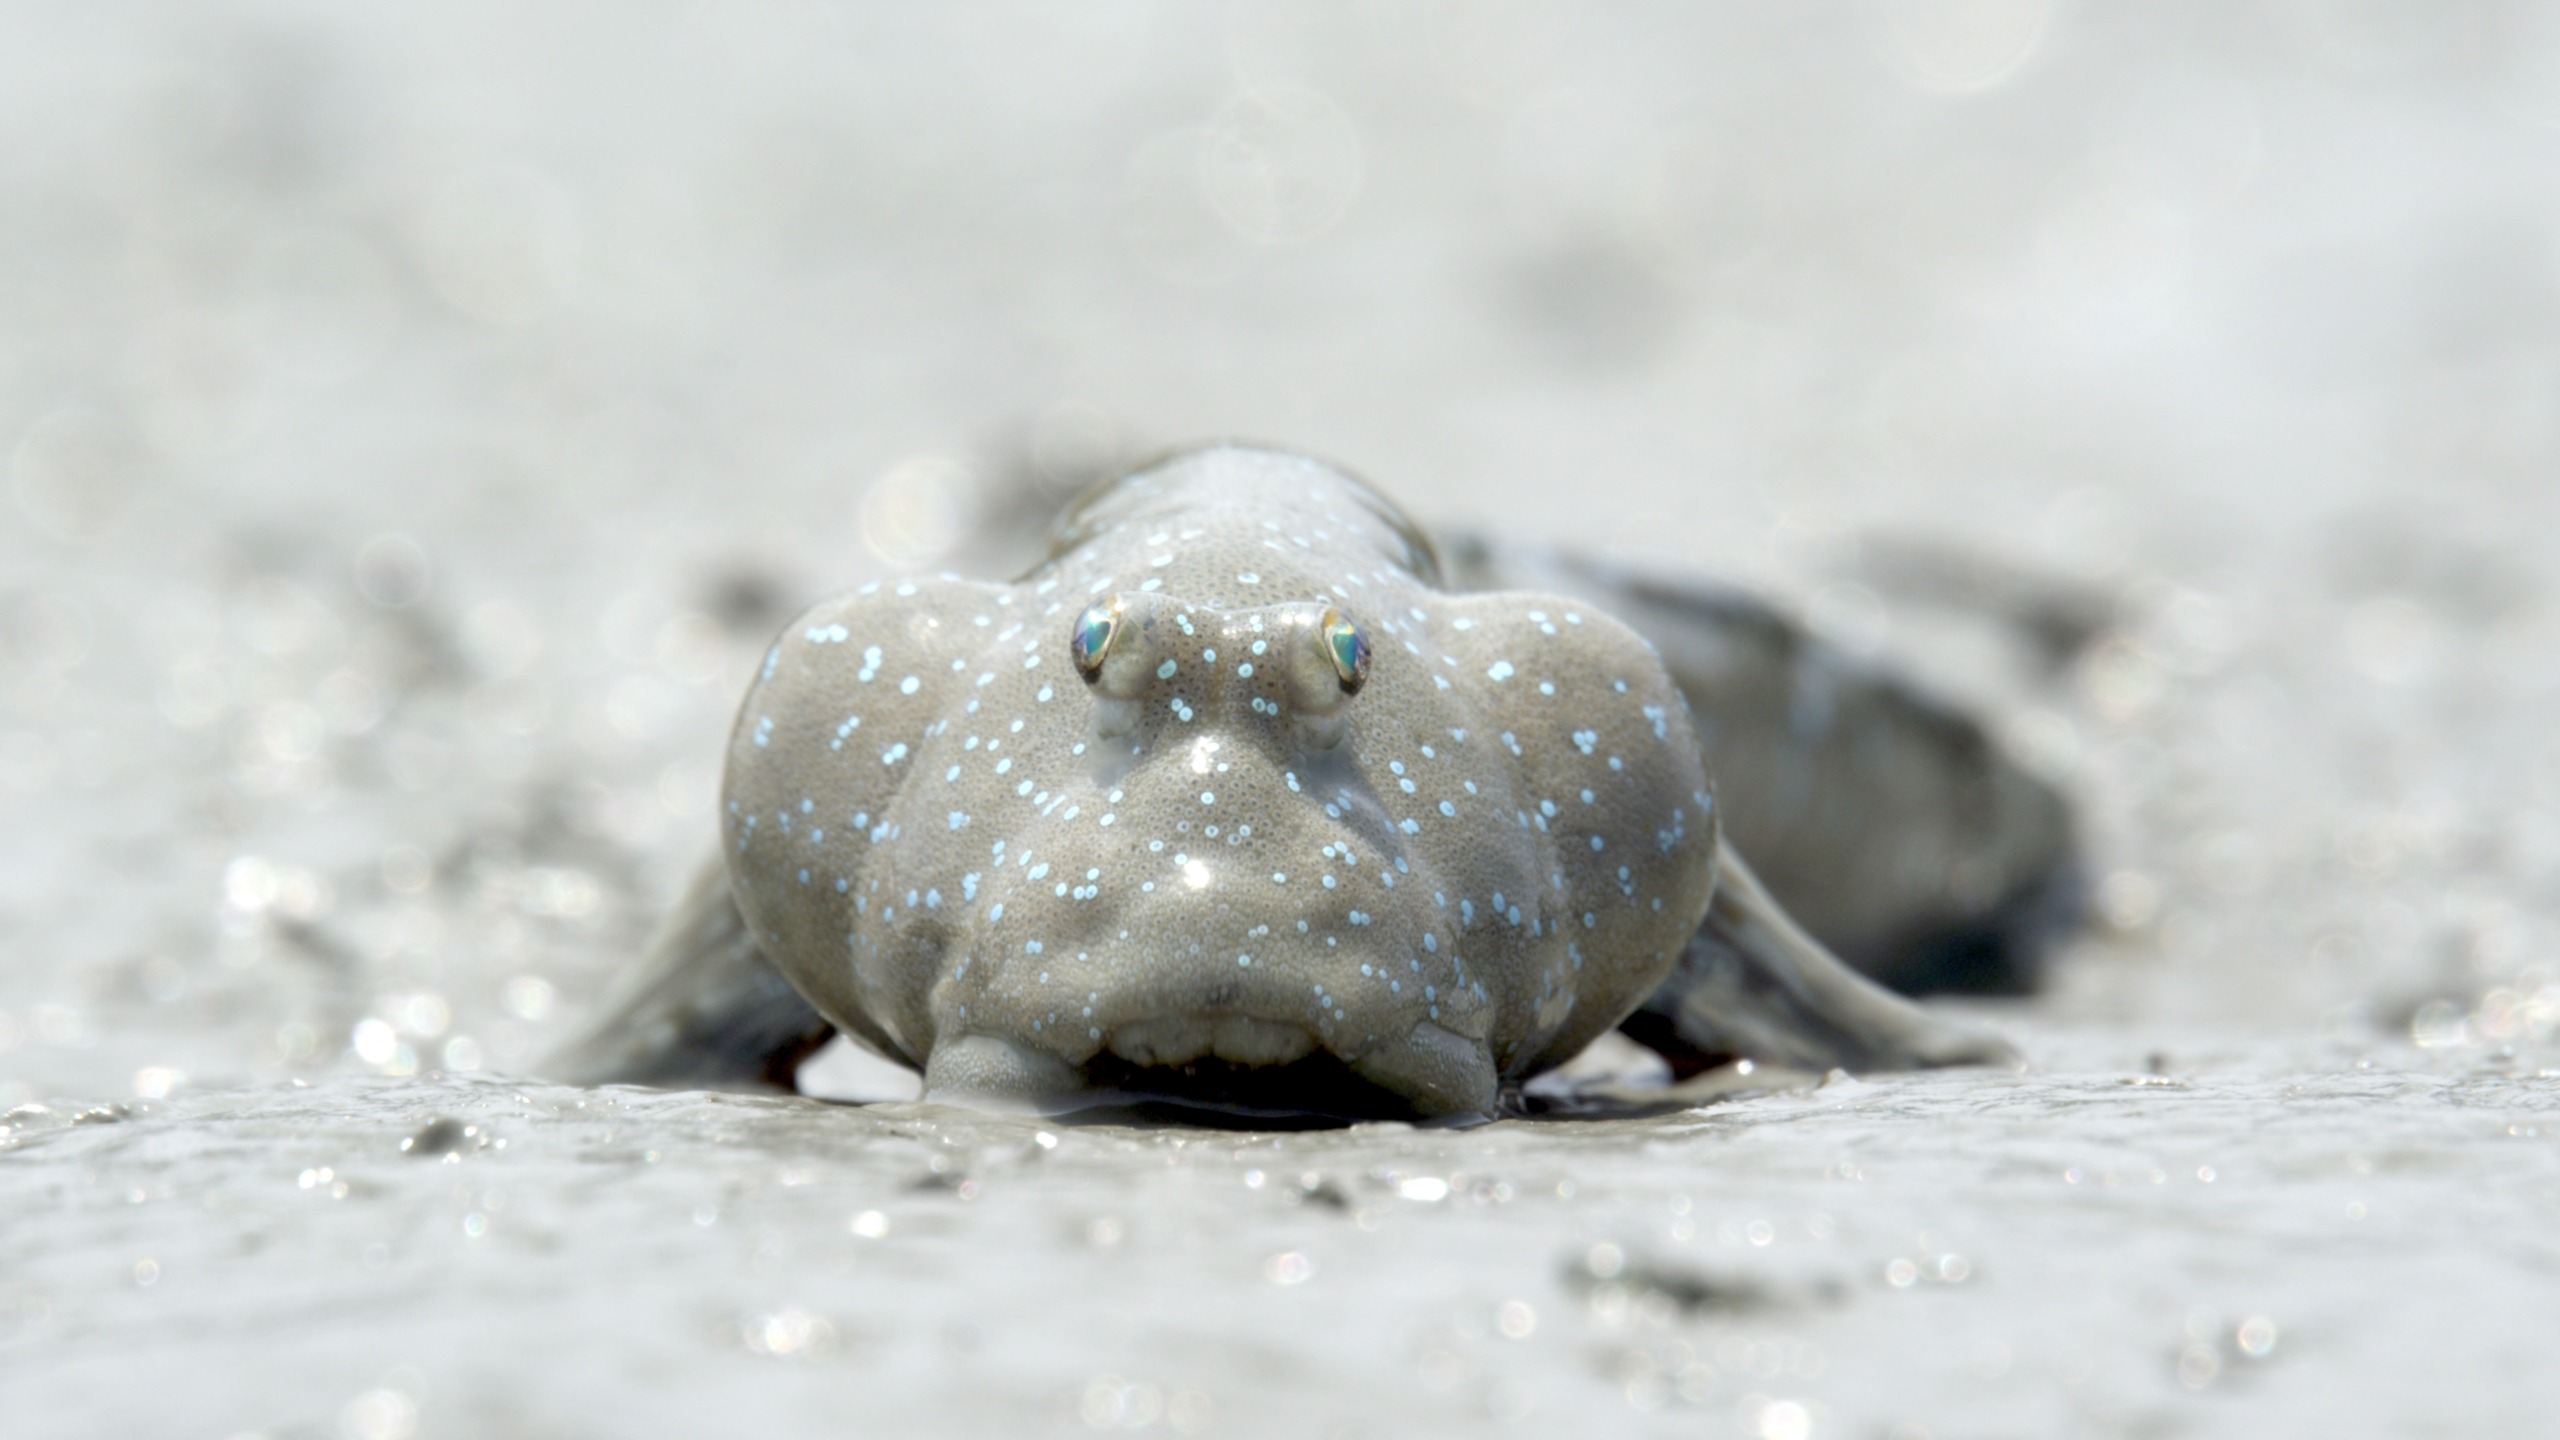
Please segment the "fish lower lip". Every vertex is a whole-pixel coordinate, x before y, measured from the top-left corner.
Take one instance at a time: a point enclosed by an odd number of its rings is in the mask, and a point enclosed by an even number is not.
[[[1354,1076],[1398,1098],[1424,1119],[1493,1116],[1498,1104],[1499,1076],[1486,1046],[1425,1020],[1397,1039],[1365,1047],[1359,1054],[1333,1057]],[[1143,1069],[1177,1069],[1205,1061],[1223,1062],[1242,1070],[1290,1066],[1327,1050],[1313,1032],[1298,1023],[1238,1014],[1176,1014],[1126,1022],[1109,1033],[1105,1048],[1120,1060]]]
[[[1191,1014],[1127,1021],[1113,1030],[1102,1054],[1072,1062],[1044,1048],[985,1034],[958,1035],[936,1045],[926,1067],[926,1097],[1052,1111],[1133,1098],[1152,1098],[1213,1112],[1455,1121],[1492,1118],[1498,1109],[1498,1075],[1485,1047],[1426,1020],[1405,1035],[1352,1057],[1332,1054],[1301,1024],[1230,1013]]]

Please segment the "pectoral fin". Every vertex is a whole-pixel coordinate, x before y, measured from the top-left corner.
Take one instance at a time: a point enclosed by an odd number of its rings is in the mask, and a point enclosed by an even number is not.
[[[835,1034],[835,1028],[801,997],[761,952],[734,903],[725,870],[716,857],[700,872],[626,985],[609,998],[587,1030],[540,1067],[544,1076],[578,1084],[636,1084],[667,1088],[771,1087],[790,1092],[798,1064]]]
[[[2019,1056],[2002,1038],[1939,1017],[1863,978],[1815,942],[1770,896],[1750,869],[1728,845],[1722,857],[1720,882],[1708,914],[1670,977],[1621,1029],[1663,1055],[1683,1078],[1735,1058],[1819,1073],[1834,1067],[1856,1072],[1973,1064],[2014,1065]]]

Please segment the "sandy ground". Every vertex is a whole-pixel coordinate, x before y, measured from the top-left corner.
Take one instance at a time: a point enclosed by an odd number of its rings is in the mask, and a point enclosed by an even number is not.
[[[661,7],[16,6],[0,23],[0,1342],[0,1426],[13,1435],[507,1436],[1144,1429],[1208,1435],[1443,1434],[1490,1426],[1803,1437],[2530,1434],[2560,1426],[2538,1380],[2559,1328],[2560,748],[2551,739],[2560,497],[2560,28],[2540,6],[1906,1],[1781,7],[1162,6]],[[1152,446],[1235,433],[1339,457],[1431,519],[1536,535],[1763,586],[1842,644],[1922,665],[2084,804],[2100,916],[2039,1001],[1978,1009],[2032,1057],[2027,1071],[1845,1080],[1651,1121],[1272,1134],[1025,1123],[889,1104],[566,1090],[516,1078],[581,1019],[709,843],[717,748],[751,656],[797,602],[897,568],[997,559],[983,526]],[[1949,606],[1915,572],[2091,603],[2108,630],[2057,662],[1982,601]],[[899,1077],[837,1053],[812,1076],[837,1095],[896,1095]]]

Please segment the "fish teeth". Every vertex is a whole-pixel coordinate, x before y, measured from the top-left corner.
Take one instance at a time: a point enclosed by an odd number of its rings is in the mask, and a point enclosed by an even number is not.
[[[1161,1015],[1128,1022],[1116,1027],[1108,1040],[1111,1052],[1139,1066],[1176,1066],[1190,1063],[1210,1053],[1214,1044],[1213,1028],[1207,1017],[1196,1015]]]
[[[1110,1051],[1121,1058],[1140,1066],[1178,1066],[1209,1057],[1244,1066],[1285,1065],[1308,1056],[1318,1047],[1315,1037],[1303,1025],[1238,1014],[1200,1015],[1158,1015],[1116,1026],[1109,1039]]]
[[[1316,1038],[1303,1026],[1242,1015],[1222,1015],[1213,1022],[1213,1053],[1223,1060],[1246,1065],[1277,1065],[1291,1063],[1315,1051]]]

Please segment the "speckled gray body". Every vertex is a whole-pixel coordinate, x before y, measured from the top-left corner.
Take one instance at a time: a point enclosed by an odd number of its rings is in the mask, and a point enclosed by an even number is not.
[[[785,628],[743,704],[732,741],[724,797],[726,882],[702,886],[628,1002],[563,1070],[583,1078],[688,1079],[687,1050],[775,1079],[825,1030],[773,985],[767,960],[827,1023],[925,1071],[929,1093],[1056,1106],[1105,1089],[1180,1093],[1203,1075],[1346,1076],[1424,1116],[1491,1114],[1506,1086],[1568,1059],[1652,997],[1668,1018],[1648,1043],[1817,1064],[1885,1065],[1989,1058],[1998,1046],[1952,1030],[1850,973],[1792,923],[1721,840],[1690,705],[1650,643],[1584,598],[1516,591],[1448,593],[1432,546],[1379,494],[1321,461],[1225,445],[1184,454],[1097,490],[1063,519],[1048,559],[1013,585],[946,578],[883,582],[817,605]],[[1114,607],[1124,622],[1096,674],[1080,676],[1069,646],[1077,616],[1092,604]],[[1331,611],[1363,627],[1375,656],[1353,694],[1317,634]]]
[[[1568,1059],[1647,996],[1697,925],[1715,884],[1712,803],[1682,700],[1642,639],[1589,607],[1549,596],[1440,594],[1429,550],[1366,488],[1313,461],[1269,452],[1221,448],[1131,477],[1080,508],[1052,559],[1014,586],[941,579],[877,585],[816,607],[784,633],[742,711],[724,798],[733,883],[752,928],[797,987],[831,1020],[925,1069],[934,1088],[1065,1090],[1102,1051],[1139,1065],[1287,1063],[1320,1048],[1428,1111],[1485,1108],[1497,1083]],[[1092,691],[1071,667],[1068,632],[1083,607],[1116,598],[1132,621]],[[1311,631],[1329,605],[1370,632],[1375,673],[1346,697]]]

